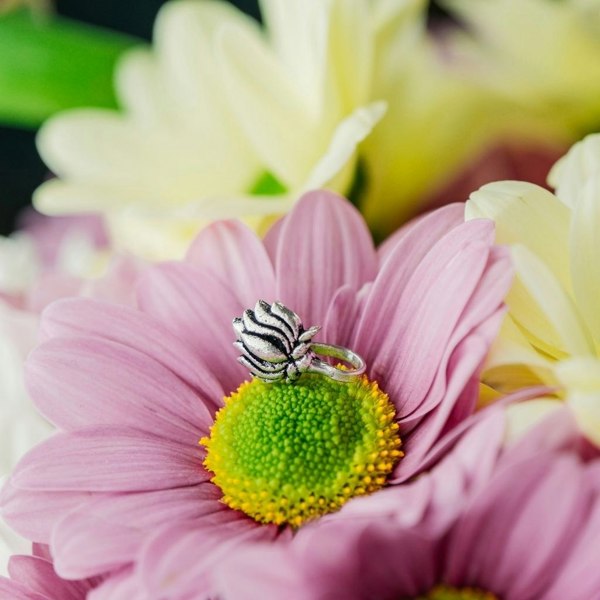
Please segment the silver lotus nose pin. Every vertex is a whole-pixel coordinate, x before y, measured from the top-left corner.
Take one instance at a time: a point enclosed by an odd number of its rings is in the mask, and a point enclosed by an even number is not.
[[[237,360],[249,369],[250,373],[257,378],[268,383],[279,381],[289,383],[293,382],[303,373],[318,373],[342,382],[350,382],[365,372],[365,362],[359,355],[342,346],[317,343],[311,341],[314,335],[320,330],[320,326],[313,326],[305,330],[298,315],[280,302],[275,302],[271,305],[260,299],[253,310],[247,309],[241,317],[233,319],[233,327],[237,335],[235,345],[242,355]],[[340,369],[319,359],[318,355],[336,358],[351,366],[351,369]]]

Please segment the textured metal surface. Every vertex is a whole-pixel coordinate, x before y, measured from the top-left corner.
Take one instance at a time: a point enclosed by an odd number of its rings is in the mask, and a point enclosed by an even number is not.
[[[244,310],[243,316],[233,319],[233,325],[237,338],[234,344],[241,353],[237,360],[248,369],[252,375],[265,382],[283,381],[290,383],[294,381],[304,372],[320,373],[340,381],[350,381],[365,371],[365,364],[361,357],[350,350],[339,346],[312,343],[313,336],[320,330],[320,326],[313,326],[305,330],[298,315],[280,302],[275,302],[271,305],[260,299],[253,309]],[[318,359],[316,351],[322,355],[337,358],[349,364],[353,369],[341,370]]]
[[[298,315],[279,302],[270,304],[260,299],[253,310],[247,309],[241,317],[233,319],[233,326],[237,336],[235,344],[242,355],[237,359],[256,377],[266,382],[281,381],[294,381],[303,372],[307,370],[314,356],[310,349],[310,341],[321,327],[312,327],[305,330]]]

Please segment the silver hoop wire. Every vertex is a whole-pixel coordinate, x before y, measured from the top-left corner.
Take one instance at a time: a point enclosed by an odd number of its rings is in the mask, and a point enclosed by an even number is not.
[[[357,354],[349,349],[342,346],[318,343],[312,343],[310,346],[315,355],[306,371],[310,373],[317,373],[341,382],[351,382],[364,374],[366,367],[365,361]],[[338,359],[350,365],[353,369],[342,369],[331,365],[319,359],[318,355],[330,357]]]

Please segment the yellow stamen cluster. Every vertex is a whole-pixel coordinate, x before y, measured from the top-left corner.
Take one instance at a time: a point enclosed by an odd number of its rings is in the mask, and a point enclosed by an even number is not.
[[[496,596],[490,592],[485,591],[477,588],[469,587],[455,588],[451,586],[443,585],[437,585],[425,596],[421,596],[416,600],[498,600]]]
[[[338,509],[351,498],[371,493],[384,486],[396,463],[403,454],[393,405],[376,384],[363,377],[352,383],[341,383],[320,375],[304,374],[295,384],[279,383],[266,384],[256,379],[242,384],[238,390],[225,400],[225,406],[218,412],[209,437],[199,441],[207,450],[205,465],[214,475],[212,481],[223,490],[223,502],[234,509],[240,510],[262,523],[288,524],[297,527],[310,520]]]

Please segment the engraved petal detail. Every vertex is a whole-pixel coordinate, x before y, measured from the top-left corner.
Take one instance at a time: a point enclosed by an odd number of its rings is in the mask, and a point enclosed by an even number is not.
[[[308,369],[314,357],[310,342],[313,336],[321,329],[317,325],[305,330],[298,315],[280,302],[275,302],[270,305],[262,299],[256,303],[254,310],[247,309],[241,317],[233,319],[233,327],[237,337],[234,344],[240,352],[239,362],[245,366],[254,376],[266,382],[281,381],[292,382]]]

